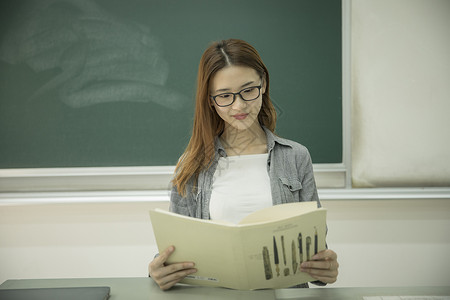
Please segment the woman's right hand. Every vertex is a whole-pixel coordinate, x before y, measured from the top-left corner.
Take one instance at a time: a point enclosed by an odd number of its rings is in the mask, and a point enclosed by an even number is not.
[[[170,288],[181,280],[188,275],[196,272],[197,271],[194,267],[195,264],[192,262],[185,262],[169,264],[167,266],[166,261],[175,250],[174,246],[171,246],[166,249],[157,257],[149,264],[149,274],[162,290],[166,290]]]

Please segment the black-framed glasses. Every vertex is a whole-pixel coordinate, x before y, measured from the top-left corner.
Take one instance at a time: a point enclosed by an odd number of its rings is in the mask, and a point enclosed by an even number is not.
[[[214,101],[219,107],[224,107],[232,105],[235,101],[237,95],[239,95],[243,101],[251,101],[255,100],[260,96],[260,92],[262,85],[258,85],[260,86],[253,86],[245,88],[240,91],[236,93],[229,92],[225,93],[222,93],[211,97]]]

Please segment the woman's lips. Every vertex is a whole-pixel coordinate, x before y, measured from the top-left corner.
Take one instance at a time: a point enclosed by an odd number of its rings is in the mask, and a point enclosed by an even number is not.
[[[233,115],[234,118],[238,120],[242,120],[246,118],[248,115],[248,113],[244,113],[246,114],[239,114]]]

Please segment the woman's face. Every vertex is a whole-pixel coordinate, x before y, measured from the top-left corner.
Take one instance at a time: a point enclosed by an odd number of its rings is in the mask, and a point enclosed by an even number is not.
[[[265,91],[265,84],[255,70],[249,67],[239,66],[227,66],[216,73],[212,79],[210,85],[210,95],[213,96],[221,95],[225,93],[235,93],[241,92],[244,98],[251,99],[257,90],[252,88],[262,86],[259,95],[255,100],[249,101],[244,101],[240,95],[235,95],[235,100],[230,106],[221,107],[211,98],[211,103],[215,108],[217,113],[225,122],[226,126],[231,126],[236,129],[241,130],[246,130],[258,124],[258,115],[262,105],[262,95]],[[222,101],[229,101],[234,98],[232,94],[226,94],[215,99],[220,103]]]

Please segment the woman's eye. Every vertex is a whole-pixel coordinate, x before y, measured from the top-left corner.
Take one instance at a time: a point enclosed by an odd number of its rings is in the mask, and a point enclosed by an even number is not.
[[[221,98],[226,99],[232,96],[230,95],[232,94],[223,94],[218,96]]]
[[[256,89],[252,87],[252,88],[245,89],[245,90],[241,92],[245,93],[250,93],[254,91]]]

